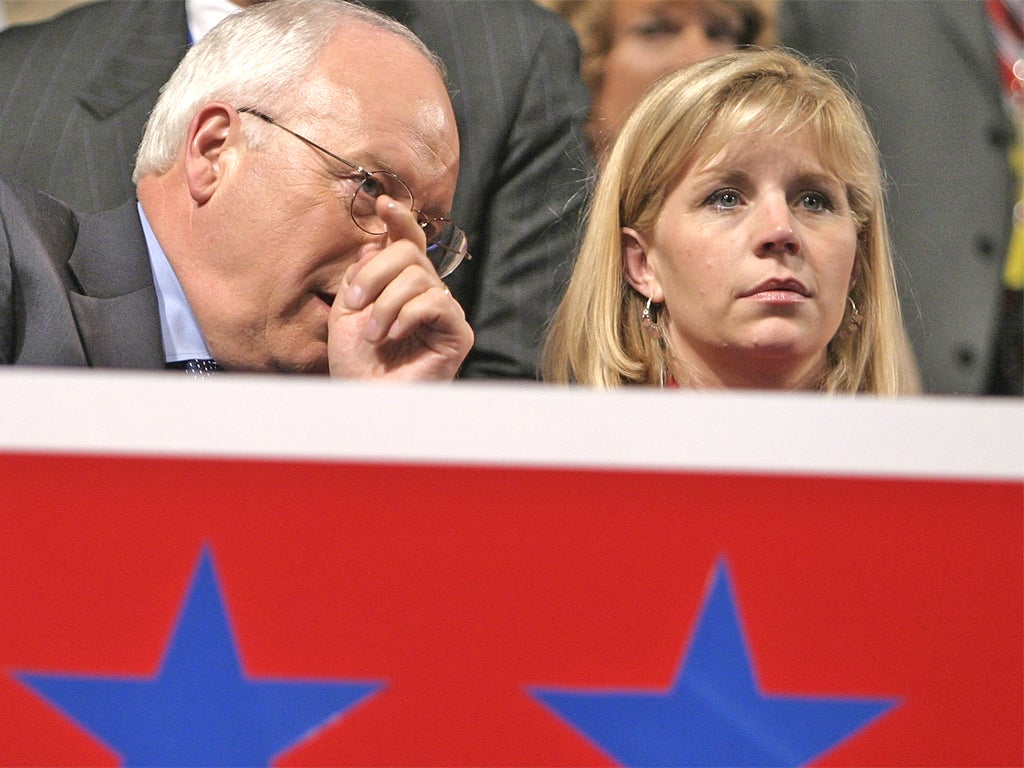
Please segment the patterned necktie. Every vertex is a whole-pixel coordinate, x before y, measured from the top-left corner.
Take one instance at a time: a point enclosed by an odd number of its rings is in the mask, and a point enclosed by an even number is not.
[[[180,370],[190,375],[197,376],[206,376],[213,375],[222,371],[221,367],[213,360],[209,359],[191,359],[188,360],[166,363],[166,368],[172,370]]]

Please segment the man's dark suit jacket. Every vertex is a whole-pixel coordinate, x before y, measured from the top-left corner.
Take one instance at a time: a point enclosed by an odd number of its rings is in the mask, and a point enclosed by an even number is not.
[[[111,367],[163,368],[164,362],[158,306],[145,240],[134,201],[105,213],[77,216],[61,203],[32,189],[10,186],[0,180],[0,364],[53,365]]]
[[[463,155],[452,217],[468,232],[472,256],[447,281],[476,332],[476,343],[463,368],[462,376],[535,378],[543,332],[570,271],[590,170],[582,126],[590,101],[578,74],[578,44],[570,27],[529,0],[379,0],[369,2],[408,24],[447,64]],[[94,212],[115,207],[135,194],[130,177],[145,121],[162,86],[188,47],[184,1],[136,0],[88,4],[42,24],[10,28],[0,34],[0,175],[46,191],[79,211]]]

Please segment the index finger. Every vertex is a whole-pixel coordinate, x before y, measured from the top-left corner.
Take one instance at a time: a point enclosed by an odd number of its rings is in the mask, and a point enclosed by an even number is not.
[[[373,203],[376,214],[384,224],[387,236],[387,245],[389,246],[400,240],[410,240],[421,253],[426,251],[426,240],[425,235],[413,211],[387,195],[379,195]],[[380,249],[375,249],[364,254],[348,267],[344,275],[344,284],[349,285],[354,281],[356,276],[365,264],[375,257]]]
[[[416,244],[420,250],[425,251],[426,247],[426,238],[424,232],[412,210],[387,196],[382,196],[375,201],[376,211],[386,226],[390,242],[403,239],[410,240]]]

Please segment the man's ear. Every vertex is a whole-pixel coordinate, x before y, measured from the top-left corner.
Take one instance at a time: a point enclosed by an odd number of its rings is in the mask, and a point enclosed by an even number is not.
[[[631,228],[623,227],[621,231],[621,246],[625,267],[626,278],[630,285],[641,294],[656,303],[664,303],[664,294],[653,263],[649,257],[649,248],[643,235]]]
[[[191,198],[199,205],[206,204],[222,180],[225,169],[242,137],[240,117],[233,107],[221,102],[212,102],[202,106],[193,118],[189,126],[184,161],[184,170]]]

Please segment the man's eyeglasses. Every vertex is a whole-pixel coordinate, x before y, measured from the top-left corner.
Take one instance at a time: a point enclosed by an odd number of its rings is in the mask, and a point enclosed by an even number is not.
[[[385,194],[411,209],[415,215],[426,236],[427,254],[441,278],[448,277],[465,258],[469,258],[467,237],[463,231],[447,218],[428,215],[415,208],[413,195],[407,184],[393,172],[384,170],[369,171],[337,155],[309,139],[277,122],[266,114],[250,107],[241,107],[237,112],[250,114],[289,133],[304,143],[353,170],[352,176],[361,178],[361,182],[352,197],[350,207],[351,217],[356,226],[368,234],[382,235],[387,233],[387,227],[376,211],[375,203],[378,197]]]

